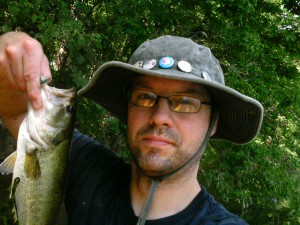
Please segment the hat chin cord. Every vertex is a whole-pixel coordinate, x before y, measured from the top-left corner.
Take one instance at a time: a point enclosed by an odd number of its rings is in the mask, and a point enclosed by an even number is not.
[[[144,225],[146,221],[147,216],[150,209],[151,205],[154,195],[155,192],[159,183],[160,182],[169,177],[175,174],[180,171],[192,162],[195,157],[200,153],[204,153],[203,152],[208,142],[211,135],[211,133],[217,120],[219,112],[216,108],[215,110],[213,110],[212,118],[207,132],[203,141],[200,147],[199,148],[189,160],[181,166],[175,170],[167,174],[160,176],[147,176],[138,165],[139,164],[135,163],[140,172],[145,176],[150,178],[151,180],[151,185],[146,201],[144,205],[138,221],[136,225]]]

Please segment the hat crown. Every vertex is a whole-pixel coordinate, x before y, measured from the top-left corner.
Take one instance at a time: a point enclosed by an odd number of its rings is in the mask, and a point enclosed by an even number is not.
[[[198,44],[187,38],[177,37],[167,35],[151,40],[147,41],[140,45],[133,54],[128,62],[132,65],[139,61],[143,61],[144,62],[151,59],[160,59],[163,57],[169,56],[173,58],[176,62],[182,61],[186,61],[191,64],[192,68],[192,74],[200,78],[205,79],[211,79],[211,81],[219,83],[224,85],[224,77],[223,72],[219,63],[217,59],[212,55],[211,51],[208,47]]]

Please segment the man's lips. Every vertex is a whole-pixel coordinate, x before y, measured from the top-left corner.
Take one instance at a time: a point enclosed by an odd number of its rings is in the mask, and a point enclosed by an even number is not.
[[[143,142],[144,141],[150,145],[157,145],[161,146],[166,145],[173,145],[175,144],[174,141],[171,140],[167,138],[159,136],[151,135],[147,135],[142,138]]]

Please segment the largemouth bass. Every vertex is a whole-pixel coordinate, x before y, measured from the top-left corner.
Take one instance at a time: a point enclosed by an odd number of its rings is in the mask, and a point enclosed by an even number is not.
[[[59,89],[43,84],[41,91],[42,100],[43,104],[42,108],[36,111],[29,104],[27,114],[20,126],[17,143],[17,150],[5,159],[0,166],[0,172],[4,174],[13,173],[11,197],[14,201],[15,205],[14,209],[15,219],[19,221],[20,225],[54,225],[62,203],[64,186],[70,145],[74,126],[74,119],[75,90],[71,89],[67,90]]]

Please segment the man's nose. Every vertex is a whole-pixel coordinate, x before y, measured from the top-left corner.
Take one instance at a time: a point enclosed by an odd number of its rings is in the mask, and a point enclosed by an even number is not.
[[[149,119],[149,124],[159,126],[168,126],[168,127],[172,126],[173,115],[172,115],[173,113],[169,107],[168,98],[163,97],[159,97],[161,98],[158,98],[156,104],[153,106],[151,115]]]

